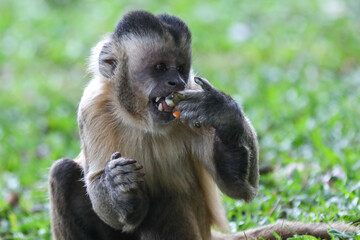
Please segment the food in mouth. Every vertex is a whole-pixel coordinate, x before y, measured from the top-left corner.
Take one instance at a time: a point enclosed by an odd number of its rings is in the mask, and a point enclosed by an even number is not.
[[[181,100],[185,99],[185,96],[183,94],[176,92],[164,97],[156,97],[154,100],[155,105],[159,112],[167,112],[172,113],[174,109],[174,108]],[[176,115],[173,115],[177,118],[179,118],[175,116]],[[177,113],[179,113],[178,111]]]
[[[180,119],[180,112],[179,111],[175,111],[174,113],[173,111],[173,116],[178,119],[179,117]]]
[[[175,105],[172,99],[168,99],[168,97],[157,97],[155,100],[155,104],[157,108],[160,112],[172,112],[174,108]]]

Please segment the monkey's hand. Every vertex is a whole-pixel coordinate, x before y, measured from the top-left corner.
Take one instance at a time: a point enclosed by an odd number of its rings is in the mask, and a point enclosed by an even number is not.
[[[143,192],[142,187],[143,178],[145,174],[139,171],[139,170],[143,168],[136,160],[121,157],[120,153],[116,152],[111,156],[111,160],[107,165],[103,173],[99,178],[94,180],[88,188],[89,195],[95,211],[102,220],[113,228],[122,230],[123,231],[131,231],[139,225],[147,213],[148,207],[148,201],[146,196]]]
[[[143,178],[145,175],[145,173],[138,171],[144,167],[135,161],[137,160],[132,159],[122,158],[119,152],[117,152],[112,155],[111,160],[107,165],[105,169],[105,180],[107,185],[108,183],[108,188],[110,188],[114,194],[119,195],[117,198],[121,198],[123,194],[128,194],[139,190],[139,185],[144,181]]]
[[[179,92],[184,95],[184,100],[180,101],[174,111],[180,111],[180,120],[196,127],[206,126],[210,126],[215,129],[215,133],[213,149],[213,161],[208,161],[204,162],[220,189],[229,196],[235,198],[240,198],[249,201],[255,196],[258,185],[258,150],[256,134],[242,110],[232,98],[213,87],[206,79],[195,77],[195,82],[201,86],[203,90],[191,90]]]
[[[202,90],[187,90],[180,92],[183,96],[183,100],[179,102],[175,108],[175,111],[180,111],[180,121],[187,123],[191,126],[197,127],[206,126],[211,126],[218,130],[223,129],[233,129],[234,126],[240,128],[239,124],[241,121],[241,117],[242,113],[241,110],[235,101],[229,96],[220,91],[211,85],[205,78],[195,77],[194,79],[196,83],[202,87]]]

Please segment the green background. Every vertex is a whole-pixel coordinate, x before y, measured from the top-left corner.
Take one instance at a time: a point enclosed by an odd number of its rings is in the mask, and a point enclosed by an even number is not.
[[[77,106],[84,88],[90,77],[87,71],[87,60],[90,50],[103,35],[112,31],[118,19],[128,10],[145,9],[157,14],[164,12],[177,15],[187,22],[193,34],[194,70],[200,75],[209,79],[215,86],[234,97],[243,107],[258,133],[261,150],[260,164],[274,167],[273,172],[261,177],[259,193],[255,199],[249,204],[224,197],[224,203],[227,209],[232,231],[236,231],[271,223],[279,219],[297,220],[309,222],[353,221],[360,218],[360,106],[360,4],[359,0],[243,1],[228,0],[218,1],[212,0],[132,1],[0,0],[0,239],[50,239],[49,210],[47,191],[47,173],[53,161],[62,157],[75,157],[79,151],[79,141],[76,119]],[[19,197],[19,203],[9,204],[11,196]],[[337,238],[347,238],[342,234]]]

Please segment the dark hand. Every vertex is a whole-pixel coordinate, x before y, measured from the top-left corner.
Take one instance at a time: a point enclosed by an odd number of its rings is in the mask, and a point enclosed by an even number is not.
[[[135,191],[139,188],[139,184],[143,183],[143,178],[145,174],[139,171],[143,168],[137,161],[133,159],[129,159],[121,157],[120,153],[116,152],[111,157],[111,161],[107,165],[105,169],[105,178],[114,193],[121,194],[125,192]]]
[[[194,79],[196,83],[202,87],[202,90],[191,90],[179,92],[184,95],[184,100],[180,101],[175,108],[175,111],[180,111],[180,120],[194,127],[211,126],[218,130],[227,130],[239,125],[242,114],[240,109],[235,101],[229,96],[215,88],[205,79],[196,76]]]

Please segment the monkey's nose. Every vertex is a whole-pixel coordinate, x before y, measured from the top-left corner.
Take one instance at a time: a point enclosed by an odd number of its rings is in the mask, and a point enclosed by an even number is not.
[[[176,82],[172,81],[168,81],[168,85],[172,86],[176,86]]]
[[[167,82],[168,86],[174,89],[174,91],[178,91],[186,89],[185,88],[185,82],[180,78],[175,78],[177,79],[172,79]]]

